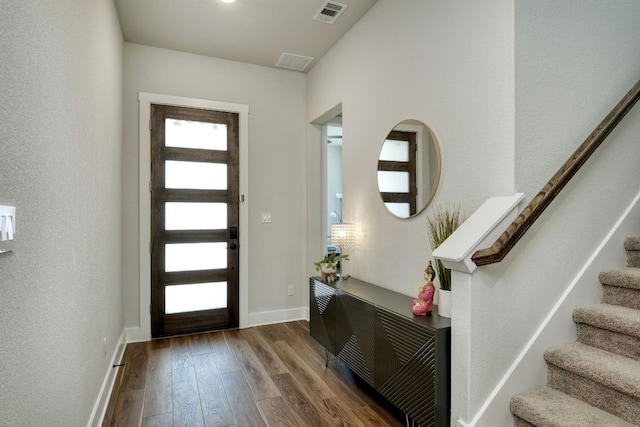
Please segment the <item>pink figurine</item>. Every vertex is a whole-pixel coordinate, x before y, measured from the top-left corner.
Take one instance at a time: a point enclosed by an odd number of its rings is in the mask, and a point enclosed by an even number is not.
[[[423,316],[429,314],[433,309],[433,299],[435,291],[435,288],[433,284],[433,280],[435,277],[435,271],[432,266],[431,262],[430,260],[427,267],[424,271],[424,277],[426,281],[425,285],[419,287],[419,291],[418,298],[413,300],[413,311],[414,315]]]
[[[416,298],[413,302],[413,314],[417,316],[426,316],[432,309],[432,307],[430,308],[429,309],[425,301],[417,299]]]

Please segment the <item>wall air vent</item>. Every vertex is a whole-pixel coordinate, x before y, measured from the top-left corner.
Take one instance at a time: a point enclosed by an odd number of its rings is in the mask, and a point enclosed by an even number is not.
[[[344,10],[346,9],[347,5],[331,0],[326,0],[323,4],[313,17],[313,19],[326,23],[333,24]]]
[[[285,68],[294,70],[299,71],[304,71],[314,58],[288,53],[282,53],[282,54],[276,64],[277,67]]]

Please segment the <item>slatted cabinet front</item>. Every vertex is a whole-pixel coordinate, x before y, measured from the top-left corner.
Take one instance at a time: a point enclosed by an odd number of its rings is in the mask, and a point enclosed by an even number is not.
[[[411,298],[353,278],[343,282],[324,283],[317,278],[310,278],[310,334],[330,352],[420,426],[448,426],[450,405],[450,320],[437,316],[437,311],[426,317],[414,317],[411,311],[412,303]]]

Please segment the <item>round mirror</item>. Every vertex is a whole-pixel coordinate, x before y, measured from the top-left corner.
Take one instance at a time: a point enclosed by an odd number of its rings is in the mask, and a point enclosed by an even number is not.
[[[394,215],[401,218],[409,218],[417,215],[425,209],[434,196],[440,179],[440,150],[433,131],[425,124],[416,120],[405,120],[393,128],[386,137],[379,155],[377,175],[379,193],[387,209]]]

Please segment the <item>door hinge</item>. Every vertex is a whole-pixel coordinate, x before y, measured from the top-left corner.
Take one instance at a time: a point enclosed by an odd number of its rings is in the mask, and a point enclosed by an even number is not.
[[[149,183],[149,192],[152,192],[152,180],[150,180]]]
[[[151,255],[152,251],[152,243],[150,240],[149,245],[149,252]]]
[[[152,130],[153,127],[152,120],[151,118],[149,121],[149,130]]]
[[[152,304],[149,304],[149,314],[152,314]]]

